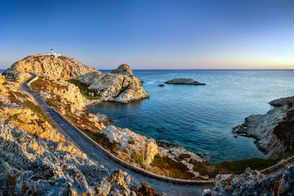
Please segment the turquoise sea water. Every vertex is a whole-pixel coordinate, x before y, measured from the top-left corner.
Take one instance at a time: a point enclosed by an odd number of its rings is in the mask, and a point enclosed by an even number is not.
[[[293,71],[287,70],[215,70],[135,70],[133,73],[144,81],[143,86],[146,91],[150,94],[150,98],[142,101],[128,104],[112,103],[103,103],[90,107],[88,111],[95,112],[105,113],[116,121],[113,123],[121,127],[126,127],[138,133],[157,140],[169,142],[178,144],[196,152],[202,153],[207,160],[215,163],[225,161],[237,160],[255,157],[265,157],[256,147],[253,143],[254,139],[241,137],[235,138],[231,135],[231,130],[233,126],[243,123],[244,118],[252,114],[262,114],[267,112],[272,107],[267,103],[274,99],[287,96],[292,96],[294,93]],[[158,85],[168,80],[177,77],[185,77],[194,79],[208,84],[204,86],[176,85],[165,85],[165,87],[158,87]]]

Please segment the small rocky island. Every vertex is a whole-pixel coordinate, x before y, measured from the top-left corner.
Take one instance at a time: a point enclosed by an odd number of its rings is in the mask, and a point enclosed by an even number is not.
[[[174,79],[166,81],[165,84],[170,84],[185,85],[206,85],[205,83],[201,83],[197,81],[190,78],[174,78]]]

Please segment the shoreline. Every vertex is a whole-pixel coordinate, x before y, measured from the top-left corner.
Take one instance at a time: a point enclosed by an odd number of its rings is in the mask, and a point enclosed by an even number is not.
[[[265,156],[261,157],[252,157],[239,159],[231,160],[224,160],[220,162],[216,162],[212,163],[212,162],[206,159],[206,156],[210,156],[210,153],[204,153],[192,150],[188,147],[186,147],[178,143],[171,142],[167,141],[159,140],[152,137],[149,137],[139,132],[135,131],[132,130],[134,129],[130,129],[132,131],[140,135],[153,139],[155,139],[159,147],[176,147],[183,148],[199,156],[205,160],[213,164],[219,164],[225,162],[233,162],[245,160],[258,158],[261,159],[266,159],[266,157]],[[112,104],[116,104],[125,105],[125,103],[123,103],[112,101],[101,101],[99,102],[94,104],[88,105],[85,111],[95,115],[103,115],[107,116],[110,120],[110,123],[107,125],[114,125],[117,127],[121,127],[120,124],[121,123],[113,123],[117,120],[115,119],[110,117],[106,114],[99,111],[95,112],[89,111],[89,108],[94,106],[98,104],[105,104],[103,103]],[[252,142],[254,144],[256,149],[264,155],[265,155],[265,153],[255,145],[255,141]],[[237,136],[230,131],[227,132],[231,133],[232,137],[237,138]],[[249,136],[245,136],[245,137],[256,140],[256,138]],[[133,101],[135,102],[126,103],[128,104],[137,103],[141,101]],[[233,129],[236,125],[235,125],[230,128]],[[129,127],[123,127],[128,129],[130,128]],[[143,101],[145,100],[140,100]]]

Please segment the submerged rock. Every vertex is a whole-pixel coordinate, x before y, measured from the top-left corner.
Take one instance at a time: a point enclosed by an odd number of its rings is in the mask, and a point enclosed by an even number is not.
[[[160,87],[164,87],[166,85],[162,84],[157,85]]]
[[[289,97],[287,98],[283,98],[271,101],[270,104],[275,107],[269,111],[265,114],[252,115],[246,118],[244,123],[233,128],[232,132],[237,135],[252,137],[256,139],[255,143],[258,148],[267,155],[267,158],[279,158],[288,154],[294,152],[294,97]]]
[[[174,79],[166,81],[165,84],[177,84],[192,85],[205,85],[205,83],[201,83],[197,81],[190,78],[174,78]]]

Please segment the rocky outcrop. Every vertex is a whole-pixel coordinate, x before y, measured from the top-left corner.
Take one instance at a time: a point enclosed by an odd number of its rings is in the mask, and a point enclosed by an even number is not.
[[[133,74],[131,67],[127,64],[123,64],[121,65],[117,68],[112,71],[111,73],[116,74],[120,74],[125,75],[132,76]]]
[[[1,184],[0,195],[7,195],[80,195],[84,194],[91,195],[130,195],[142,185],[135,181],[125,172],[119,171],[111,171],[105,168],[101,164],[94,163],[90,160],[72,144],[67,142],[63,143],[58,143],[45,139],[41,139],[28,134],[23,130],[10,123],[6,124],[0,123],[1,130],[0,135],[0,180]]]
[[[279,158],[294,152],[293,146],[294,144],[294,97],[290,97],[286,98],[282,98],[273,101],[269,103],[275,107],[266,113],[266,114],[252,115],[246,118],[244,123],[233,128],[233,133],[237,135],[252,137],[256,139],[255,144],[260,150],[266,154],[267,158]]]
[[[276,173],[267,175],[263,174],[258,171],[253,171],[248,168],[243,174],[235,176],[229,175],[221,175],[223,176],[217,175],[216,180],[215,187],[211,190],[208,189],[204,191],[203,196],[212,196],[210,195],[219,196],[242,195],[293,195],[294,187],[294,164],[290,163],[284,169],[283,173]]]
[[[112,125],[110,125],[100,133],[105,134],[110,141],[111,143],[115,143],[119,144],[119,149],[117,153],[119,157],[132,157],[132,154],[141,156],[142,158],[142,163],[149,165],[153,160],[155,155],[159,153],[158,147],[154,139],[148,139],[145,137],[135,133],[126,128],[124,129],[119,128]],[[135,162],[137,160],[128,160],[131,162]]]
[[[29,56],[21,60],[14,63],[9,70],[10,71],[27,72],[31,72],[37,75],[46,75],[51,78],[67,80],[72,78],[76,78],[80,76],[85,74],[94,72],[97,73],[101,73],[97,69],[87,66],[83,64],[75,59],[64,56],[47,55],[39,54],[37,55]]]
[[[13,81],[17,78],[19,73],[27,73],[31,72],[37,75],[48,79],[57,80],[64,85],[64,81],[78,78],[82,86],[86,84],[88,89],[79,89],[85,92],[84,96],[91,97],[94,99],[101,101],[112,101],[124,103],[141,100],[149,97],[149,95],[142,87],[142,81],[138,78],[134,76],[132,70],[129,65],[125,64],[120,65],[117,69],[113,70],[112,73],[104,74],[94,68],[87,66],[72,58],[56,55],[45,55],[39,54],[37,55],[29,56],[13,64],[4,74],[8,80]],[[69,98],[74,96],[69,95]]]
[[[81,93],[78,87],[66,81],[58,79],[53,79],[42,77],[38,77],[38,79],[34,81],[29,86],[34,90],[38,92],[46,99],[48,103],[52,106],[61,114],[78,127],[84,130],[100,131],[106,127],[103,125],[108,123],[108,119],[100,115],[96,115],[86,112],[86,107],[89,103],[93,103],[85,98]],[[101,121],[98,117],[102,117]]]
[[[128,65],[121,65],[111,73],[103,74],[97,73],[93,73],[87,74],[78,78],[80,82],[84,83],[84,84],[88,85],[88,90],[93,93],[95,97],[102,101],[111,101],[125,103],[141,100],[149,97],[149,95],[142,87],[142,81],[138,78],[133,75],[131,69]]]
[[[176,84],[191,85],[205,85],[205,83],[201,83],[197,81],[190,78],[174,78],[174,79],[166,81],[165,84]]]
[[[100,195],[136,195],[134,191],[137,191],[142,185],[130,177],[127,173],[120,170],[113,171],[105,168],[103,165],[93,162],[64,136],[51,122],[29,94],[23,92],[19,83],[7,81],[1,74],[0,91],[0,184],[0,195]],[[21,76],[15,80],[20,81],[23,77]]]
[[[110,142],[112,146],[116,145],[118,147],[114,153],[116,156],[124,160],[137,166],[157,174],[173,177],[179,178],[204,179],[209,179],[209,177],[200,173],[199,170],[204,170],[204,160],[198,155],[194,153],[189,151],[182,147],[173,145],[166,146],[159,147],[154,139],[151,138],[149,139],[144,136],[137,134],[126,128],[124,129],[119,128],[112,125],[109,125],[106,129],[101,132]],[[164,169],[162,164],[166,164],[165,161],[167,161],[173,165],[168,166]],[[182,173],[182,176],[180,176],[178,172]],[[172,168],[177,166],[181,168]]]

